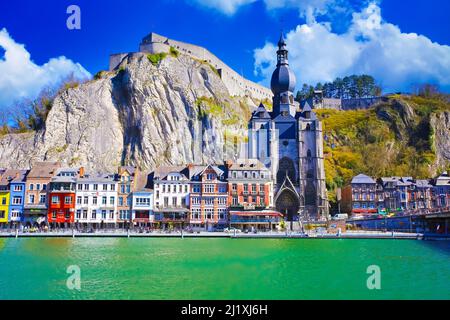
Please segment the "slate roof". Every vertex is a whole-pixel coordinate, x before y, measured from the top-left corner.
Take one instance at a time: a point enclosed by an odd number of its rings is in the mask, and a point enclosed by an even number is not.
[[[188,176],[187,167],[185,166],[162,166],[157,168],[154,172],[154,179],[165,180],[170,173],[178,173],[182,174],[186,180]]]
[[[431,188],[432,186],[429,180],[416,180],[415,185],[416,183],[417,187],[424,188]]]
[[[222,165],[216,165],[211,164],[207,165],[194,165],[190,167],[189,168],[189,179],[192,179],[202,174],[207,168],[211,168],[214,170],[218,177],[223,178],[224,178],[224,174],[226,173],[226,168]]]
[[[8,169],[7,168],[1,177],[0,184],[1,185],[5,186],[11,183],[16,183],[25,182],[26,176],[29,171],[29,170]]]
[[[99,174],[86,174],[82,177],[77,177],[77,182],[82,183],[87,183],[91,182],[100,183],[110,183],[115,181],[115,174],[101,173],[97,173]]]
[[[136,173],[136,168],[132,166],[120,166],[119,169],[119,175],[122,171],[126,171],[125,170],[129,172],[131,174],[129,175],[134,175],[135,171]]]
[[[376,183],[374,179],[368,176],[363,174],[359,174],[352,179],[351,183],[354,184],[374,184]]]
[[[34,163],[27,177],[27,178],[31,179],[32,178],[45,178],[49,179],[58,173],[57,172],[58,168],[61,166],[59,162],[54,162],[44,161],[42,162],[38,162]]]
[[[448,172],[444,171],[440,176],[435,179],[435,185],[438,186],[450,186],[450,177],[448,173]]]
[[[271,119],[271,117],[269,113],[265,107],[261,102],[259,106],[255,111],[254,111],[252,115],[252,119]]]
[[[253,170],[265,170],[269,171],[262,162],[257,159],[242,159],[244,160],[239,160],[231,165],[229,169],[230,170],[238,171]]]

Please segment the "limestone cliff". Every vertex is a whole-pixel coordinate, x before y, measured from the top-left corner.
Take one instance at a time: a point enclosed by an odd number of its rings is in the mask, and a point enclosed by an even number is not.
[[[35,160],[60,160],[71,166],[86,166],[88,170],[99,171],[115,171],[120,164],[134,165],[150,171],[160,165],[181,164],[192,162],[207,162],[220,161],[224,158],[222,144],[226,135],[230,136],[235,135],[237,130],[244,129],[251,112],[257,102],[247,99],[230,97],[221,79],[210,65],[182,54],[159,57],[156,61],[144,53],[129,54],[115,71],[102,73],[100,78],[63,91],[55,98],[44,129],[35,133],[13,134],[0,137],[0,167],[29,167]]]
[[[444,168],[449,166],[450,160],[450,111],[448,112],[444,112],[432,115],[430,122],[434,132],[433,139],[433,147],[436,153],[436,166],[439,168]]]

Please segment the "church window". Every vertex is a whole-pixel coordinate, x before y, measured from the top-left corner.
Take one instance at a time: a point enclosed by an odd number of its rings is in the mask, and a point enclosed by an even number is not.
[[[311,151],[309,148],[307,152],[307,157],[310,158],[311,156]]]
[[[280,160],[279,165],[279,167],[277,175],[277,182],[281,184],[285,179],[287,175],[292,182],[293,183],[295,183],[296,179],[296,172],[294,163],[290,158],[284,157]]]
[[[311,127],[309,123],[306,125],[306,131],[310,131],[311,129]]]

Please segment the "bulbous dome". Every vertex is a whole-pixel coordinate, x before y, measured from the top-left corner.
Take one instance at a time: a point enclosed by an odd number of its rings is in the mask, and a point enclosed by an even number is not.
[[[296,78],[294,74],[287,64],[285,65],[279,65],[275,70],[272,75],[271,82],[271,89],[274,95],[287,91],[294,92],[296,84]]]

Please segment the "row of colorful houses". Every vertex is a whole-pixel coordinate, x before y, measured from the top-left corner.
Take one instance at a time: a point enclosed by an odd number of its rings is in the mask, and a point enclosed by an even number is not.
[[[188,228],[204,230],[222,229],[226,227],[269,229],[275,229],[282,219],[282,214],[273,209],[273,184],[270,172],[259,160],[244,160],[233,163],[229,162],[222,164],[174,166],[161,167],[152,172],[143,172],[134,167],[121,166],[116,173],[94,174],[85,172],[84,168],[65,168],[58,162],[36,162],[30,170],[0,169],[0,228],[40,226],[90,228],[127,227]]]
[[[383,177],[376,179],[363,174],[358,175],[353,178],[350,184],[342,190],[342,199],[341,208],[343,212],[352,214],[354,216],[362,215],[362,216],[401,212],[410,214],[412,213],[450,211],[450,177],[448,172],[444,172],[436,178],[422,180],[411,177]]]

